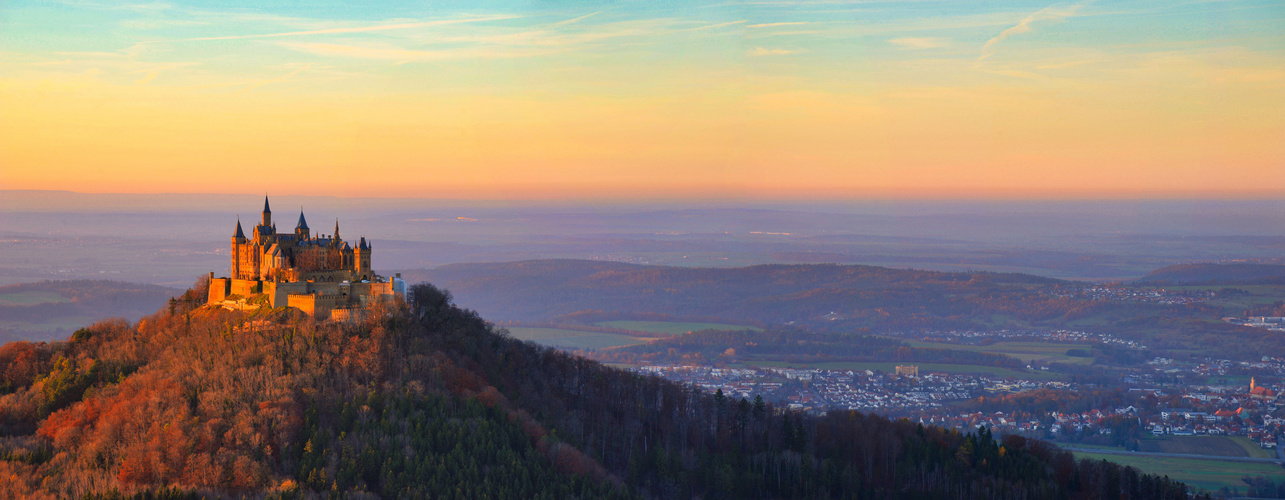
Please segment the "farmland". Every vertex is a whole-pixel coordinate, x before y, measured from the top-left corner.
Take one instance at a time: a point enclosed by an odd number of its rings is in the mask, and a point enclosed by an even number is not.
[[[551,328],[511,327],[507,329],[512,337],[523,340],[530,340],[542,345],[575,349],[600,349],[644,343],[651,339],[616,334]]]
[[[1075,451],[1076,459],[1105,460],[1122,465],[1135,467],[1142,472],[1166,476],[1212,492],[1224,487],[1238,489],[1243,493],[1247,488],[1242,478],[1246,476],[1265,476],[1277,482],[1285,481],[1285,471],[1278,465],[1267,463],[1252,463],[1225,461],[1215,459],[1204,459],[1161,457],[1146,455],[1131,455],[1084,452]]]
[[[730,331],[747,330],[760,331],[761,329],[756,327],[716,323],[682,322],[648,321],[608,321],[597,323],[598,326],[645,332],[664,335],[677,335],[693,331],[710,330],[726,330]]]
[[[1274,452],[1262,448],[1247,438],[1239,436],[1167,436],[1159,438],[1145,439],[1139,441],[1139,451],[1144,452],[1190,454],[1234,457],[1273,458]]]
[[[50,291],[41,291],[32,290],[12,293],[0,293],[0,305],[7,306],[27,306],[45,303],[50,303],[67,302],[69,299],[56,292]]]
[[[1037,362],[1048,362],[1052,361],[1076,364],[1092,364],[1093,358],[1089,357],[1078,357],[1066,355],[1069,349],[1082,349],[1087,350],[1088,346],[1081,344],[1033,342],[999,342],[989,345],[974,345],[913,341],[906,341],[910,346],[985,352],[1008,355],[1028,363]]]

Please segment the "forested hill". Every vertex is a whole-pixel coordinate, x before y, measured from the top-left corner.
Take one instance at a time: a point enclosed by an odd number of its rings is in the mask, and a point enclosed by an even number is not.
[[[636,265],[612,262],[573,260],[539,260],[521,262],[449,265],[429,270],[403,272],[405,277],[436,282],[453,291],[461,303],[496,321],[542,321],[566,319],[567,315],[601,312],[625,315],[642,313],[748,322],[829,325],[840,319],[846,327],[973,326],[973,320],[990,314],[1017,315],[1038,319],[1043,315],[1060,316],[1068,309],[1060,299],[1032,292],[1036,289],[1050,289],[1071,283],[1025,274],[935,272],[859,265],[765,265],[737,268],[694,268]]]
[[[1231,285],[1266,284],[1285,284],[1285,265],[1271,264],[1231,264],[1193,263],[1173,265],[1158,269],[1137,280],[1138,283],[1150,284]]]
[[[817,417],[781,410],[759,401],[733,400],[653,377],[634,374],[510,338],[490,328],[477,314],[454,307],[449,295],[427,284],[412,287],[410,304],[389,303],[372,306],[361,323],[320,323],[289,309],[234,312],[203,306],[199,292],[134,324],[109,320],[78,331],[66,343],[12,343],[0,348],[0,498],[193,498],[206,495],[282,498],[353,497],[516,498],[1069,498],[1187,499],[1186,486],[1105,462],[1081,461],[1047,443],[980,431],[966,434],[842,410]]]

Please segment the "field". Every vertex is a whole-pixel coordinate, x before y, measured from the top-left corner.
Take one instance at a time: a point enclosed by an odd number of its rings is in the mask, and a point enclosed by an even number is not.
[[[1221,461],[1216,459],[1171,458],[1140,455],[1128,455],[1108,454],[1073,451],[1077,459],[1105,460],[1135,468],[1143,472],[1165,476],[1211,491],[1215,491],[1225,486],[1229,488],[1237,488],[1244,494],[1247,485],[1240,479],[1247,475],[1256,476],[1267,476],[1278,483],[1285,480],[1285,470],[1275,464]]]
[[[1210,300],[1208,304],[1226,308],[1229,314],[1239,315],[1243,310],[1255,306],[1274,303],[1285,299],[1285,286],[1279,285],[1217,285],[1213,286],[1168,286],[1160,287],[1168,290],[1183,291],[1216,291],[1226,288],[1232,288],[1246,291],[1248,295],[1229,298]],[[1141,286],[1138,288],[1154,288]]]
[[[1071,349],[1081,349],[1088,350],[1089,346],[1081,344],[1030,342],[998,342],[987,346],[911,341],[905,341],[912,346],[983,352],[1002,354],[1017,358],[1027,363],[1036,362],[1048,362],[1053,361],[1071,364],[1089,364],[1093,363],[1093,358],[1067,356],[1067,351]]]
[[[633,337],[617,334],[547,328],[511,327],[507,329],[512,337],[523,340],[530,340],[545,346],[579,349],[600,349],[639,344],[653,339]]]
[[[57,292],[45,291],[26,291],[24,292],[0,294],[0,306],[26,306],[52,302],[67,302],[68,300]]]
[[[1166,436],[1160,438],[1144,439],[1139,442],[1139,451],[1150,452],[1193,454],[1236,457],[1273,458],[1275,452],[1263,449],[1247,438],[1238,436]]]
[[[911,364],[918,366],[921,374],[926,374],[930,372],[942,372],[954,374],[967,374],[986,375],[1001,378],[1048,379],[1058,378],[1056,374],[1038,371],[1026,372],[1020,372],[1006,368],[974,365],[923,363],[865,362],[827,362],[807,364],[801,364],[776,361],[742,360],[742,364],[749,366],[807,368],[835,370],[879,370],[890,373],[895,371],[895,367],[900,364]]]
[[[726,324],[712,323],[645,321],[609,321],[597,323],[597,326],[624,329],[666,335],[679,335],[693,331],[708,330],[727,330],[731,331],[748,330],[758,331],[762,330],[756,327]]]
[[[1139,441],[1139,452],[1150,453],[1166,453],[1255,458],[1275,458],[1274,450],[1263,449],[1254,442],[1243,436],[1162,436],[1158,437],[1148,437]],[[1073,448],[1085,448],[1124,452],[1124,448],[1117,446],[1096,445],[1077,443],[1058,443]]]

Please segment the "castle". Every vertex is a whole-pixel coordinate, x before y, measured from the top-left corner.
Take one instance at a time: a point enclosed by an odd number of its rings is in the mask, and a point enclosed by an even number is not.
[[[372,246],[363,236],[355,247],[340,238],[338,220],[332,235],[313,235],[301,210],[294,233],[277,233],[266,195],[261,223],[253,228],[250,237],[246,237],[239,218],[231,240],[230,277],[216,278],[211,271],[208,303],[234,309],[246,309],[265,304],[274,307],[295,307],[319,319],[345,319],[371,301],[387,297],[402,297],[405,293],[405,283],[398,276],[386,279],[375,274],[371,269]]]

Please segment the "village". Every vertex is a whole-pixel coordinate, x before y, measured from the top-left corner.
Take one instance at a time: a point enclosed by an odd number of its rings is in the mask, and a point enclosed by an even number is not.
[[[849,409],[911,419],[924,423],[967,431],[983,426],[1002,433],[1014,433],[1060,441],[1095,441],[1094,436],[1109,436],[1126,428],[1156,436],[1245,436],[1264,448],[1276,448],[1278,438],[1285,434],[1285,402],[1280,394],[1285,387],[1259,385],[1253,376],[1248,385],[1217,384],[1195,385],[1166,382],[1178,375],[1217,376],[1248,369],[1262,373],[1285,374],[1285,360],[1269,357],[1260,362],[1234,362],[1227,360],[1207,360],[1197,363],[1176,363],[1171,359],[1157,358],[1115,387],[1058,381],[935,372],[921,373],[916,365],[900,365],[891,372],[876,369],[856,370],[774,367],[723,368],[708,366],[646,365],[635,368],[638,372],[653,374],[736,399],[759,396],[790,408],[819,414],[834,409]],[[1073,411],[1036,411],[1030,408],[1011,407],[993,411],[960,411],[973,399],[1020,393],[1042,389],[1053,391],[1107,390],[1120,392],[1123,404]]]

